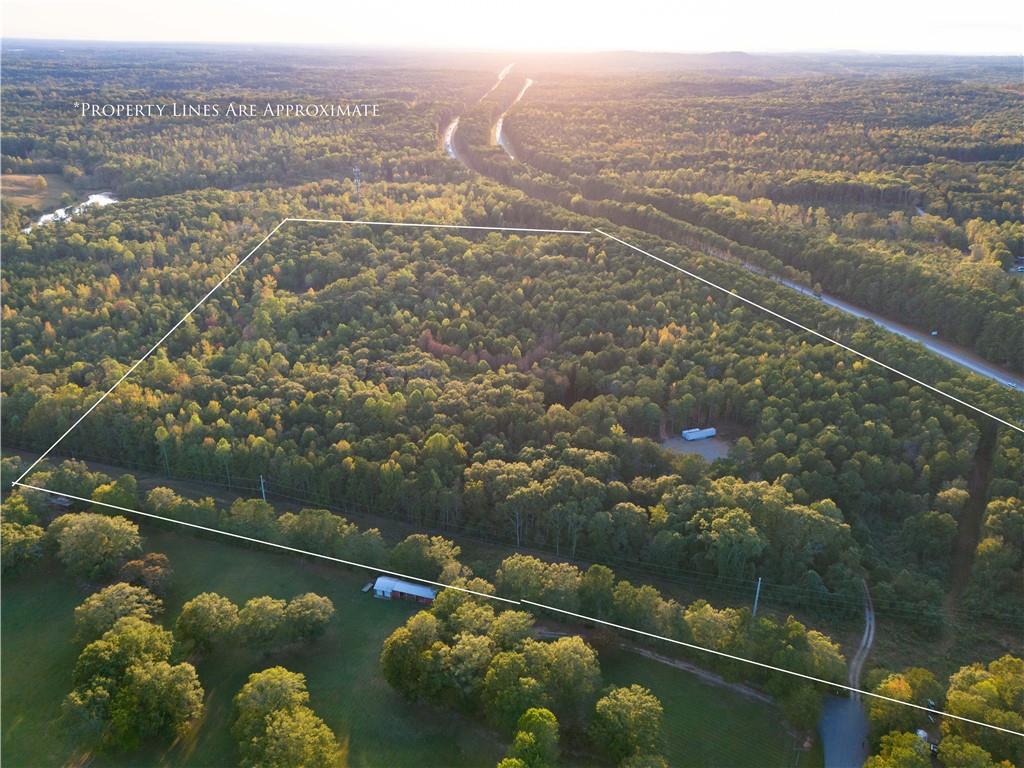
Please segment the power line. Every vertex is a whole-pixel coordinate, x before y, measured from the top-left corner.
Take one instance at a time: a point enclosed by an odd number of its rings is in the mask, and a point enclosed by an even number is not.
[[[757,583],[757,579],[741,579],[631,558],[595,553],[589,549],[577,547],[573,555],[533,545],[515,547],[516,552],[549,558],[554,557],[579,567],[596,564],[614,566],[620,574],[624,572],[653,578],[688,589],[713,592],[741,604],[748,601]],[[303,495],[304,490],[267,477],[267,496],[303,504],[320,505],[342,513],[368,516],[403,526],[412,531],[453,536],[487,545],[510,546],[507,530],[493,522],[487,525],[476,524],[444,525],[416,523],[398,517],[382,514],[363,504],[349,500],[336,504],[327,497]],[[824,593],[803,587],[764,580],[760,601],[807,611],[836,610],[851,618],[863,608],[862,600],[831,592]],[[930,616],[940,618],[943,614],[968,618],[980,618],[1013,627],[1024,625],[1024,617],[1006,613],[1000,614],[958,606],[920,610],[899,600],[878,602],[876,598],[875,613],[910,621]],[[260,493],[260,478],[232,474],[232,483],[225,483],[219,474],[178,471],[167,476],[172,480],[195,480],[231,491],[256,495]],[[161,472],[159,465],[135,461],[136,468]],[[78,453],[83,458],[101,463],[106,460]]]
[[[1024,733],[879,694],[757,661],[696,644],[678,640],[525,599],[515,600],[384,569],[375,566],[326,555],[236,533],[137,510],[105,502],[101,502],[16,481],[15,485],[104,507],[230,538],[263,545],[271,548],[400,577],[444,588],[449,588],[476,596],[509,604],[526,605],[563,614],[584,621],[590,621],[624,631],[722,657],[735,661],[862,695],[869,696],[916,709],[1002,732],[1024,737]]]

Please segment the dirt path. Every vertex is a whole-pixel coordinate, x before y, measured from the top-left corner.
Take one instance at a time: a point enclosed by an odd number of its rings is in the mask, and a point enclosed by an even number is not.
[[[950,573],[949,588],[943,600],[943,613],[945,617],[945,629],[940,646],[941,653],[949,652],[957,638],[956,617],[963,594],[969,583],[975,553],[980,536],[984,513],[988,500],[988,487],[991,476],[992,461],[996,447],[998,430],[993,426],[984,425],[974,459],[974,464],[968,484],[969,500],[958,522],[957,538],[954,544]]]
[[[826,696],[818,728],[824,748],[825,768],[849,768],[863,765],[869,754],[868,747],[869,725],[861,695],[853,691],[849,696]],[[848,686],[859,690],[864,666],[875,638],[876,624],[873,604],[867,582],[863,580],[865,627],[861,642],[849,665]]]
[[[848,683],[851,688],[860,688],[860,680],[864,666],[874,641],[876,625],[874,609],[867,582],[862,580],[865,602],[864,608],[865,614],[865,630],[860,644],[849,666],[849,678]],[[860,693],[853,693],[851,697],[855,700],[860,700]]]
[[[688,661],[663,655],[644,647],[620,640],[614,644],[622,650],[639,655],[662,664],[693,674],[708,684],[726,689],[750,699],[774,706],[776,701],[767,693],[746,684],[728,681],[718,674],[710,671]],[[550,639],[571,635],[579,635],[587,639],[592,634],[585,628],[575,628],[572,632],[538,626],[534,633],[535,638]]]

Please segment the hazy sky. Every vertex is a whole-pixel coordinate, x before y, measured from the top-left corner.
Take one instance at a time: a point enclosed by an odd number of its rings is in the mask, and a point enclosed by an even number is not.
[[[373,46],[488,49],[716,51],[725,50],[763,51],[856,49],[866,51],[981,53],[1024,53],[1024,4],[1019,0],[847,0],[840,2],[825,0],[704,0],[622,0],[614,3],[547,0],[515,0],[487,3],[477,0],[315,1],[287,0],[0,0],[0,23],[3,36],[105,40],[274,42]]]

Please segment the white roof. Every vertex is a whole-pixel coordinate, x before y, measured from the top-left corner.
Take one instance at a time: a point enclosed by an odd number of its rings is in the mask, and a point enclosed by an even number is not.
[[[438,590],[425,585],[389,576],[378,576],[375,581],[373,590],[386,592],[397,591],[419,597],[431,599],[435,598]]]

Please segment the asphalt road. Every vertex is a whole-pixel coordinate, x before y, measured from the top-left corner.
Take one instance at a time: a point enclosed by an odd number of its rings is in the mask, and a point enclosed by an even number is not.
[[[869,755],[869,722],[859,693],[848,696],[828,696],[825,701],[818,728],[823,743],[825,768],[861,768]],[[873,605],[867,583],[863,582],[864,596],[865,628],[860,645],[849,665],[848,685],[859,689],[862,671],[874,640],[876,623]]]
[[[855,317],[871,321],[888,331],[920,344],[931,352],[992,381],[1016,391],[1024,391],[1024,375],[1017,373],[985,360],[978,355],[958,345],[941,338],[933,336],[835,297],[822,293],[816,293],[804,286],[777,276],[766,275],[778,283]],[[492,131],[497,141],[514,160],[515,158],[502,133],[502,126],[505,115],[524,95],[534,81],[528,79],[512,105],[499,118]],[[459,118],[455,118],[446,128],[443,138],[444,149],[450,157],[468,166],[464,159],[457,155],[453,141],[454,134],[458,126]],[[511,69],[510,64],[500,75],[488,94],[498,86]],[[751,270],[764,275],[764,271],[757,267],[739,262]]]

